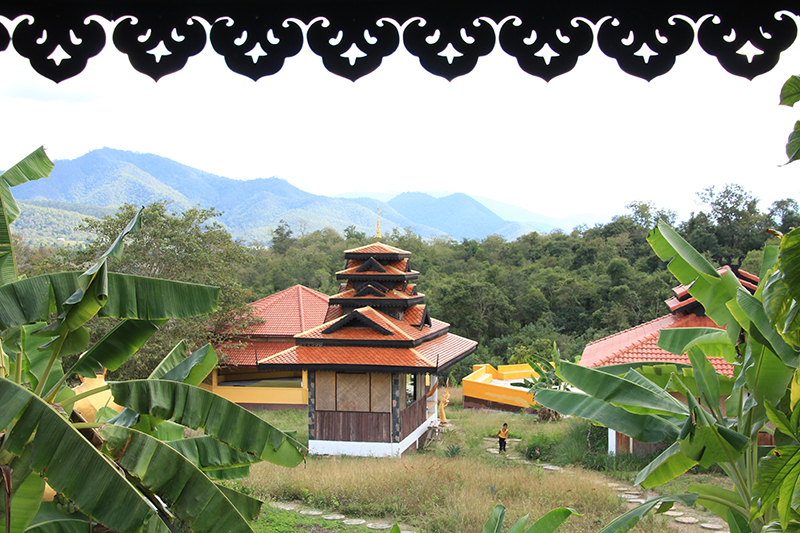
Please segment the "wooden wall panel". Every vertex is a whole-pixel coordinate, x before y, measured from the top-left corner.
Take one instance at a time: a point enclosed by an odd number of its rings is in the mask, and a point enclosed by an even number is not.
[[[370,383],[369,374],[356,374],[336,373],[336,411],[361,412],[369,412],[370,408],[369,404],[370,398]]]
[[[315,382],[316,410],[331,411],[336,410],[336,374],[332,372],[319,371],[315,373]]]
[[[424,398],[407,407],[407,408],[400,413],[401,423],[401,440],[408,436],[426,420],[427,410],[427,403]]]
[[[391,415],[387,413],[366,413],[331,411],[316,411],[316,439],[321,440],[326,440],[352,442],[391,442]]]
[[[370,403],[370,410],[373,412],[380,412],[389,413],[391,410],[391,374],[385,373],[374,373],[370,375],[371,380]]]

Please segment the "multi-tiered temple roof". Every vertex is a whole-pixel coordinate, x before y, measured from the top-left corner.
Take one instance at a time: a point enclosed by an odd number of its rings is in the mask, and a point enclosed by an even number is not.
[[[343,281],[340,292],[329,299],[329,305],[325,324],[295,335],[295,347],[259,360],[259,368],[266,369],[302,368],[312,370],[350,369],[354,371],[426,372],[435,373],[453,364],[474,351],[478,343],[449,333],[449,324],[431,318],[424,296],[417,292],[415,281],[420,274],[410,268],[411,253],[382,243],[376,243],[345,252],[345,269],[337,273],[337,278]]]

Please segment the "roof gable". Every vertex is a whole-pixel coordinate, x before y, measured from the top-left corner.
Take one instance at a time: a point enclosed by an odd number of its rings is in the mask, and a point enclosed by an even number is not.
[[[322,332],[324,334],[331,334],[345,327],[351,327],[355,326],[360,327],[367,327],[384,335],[394,335],[394,332],[375,321],[374,319],[366,316],[359,310],[355,310],[338,320]]]

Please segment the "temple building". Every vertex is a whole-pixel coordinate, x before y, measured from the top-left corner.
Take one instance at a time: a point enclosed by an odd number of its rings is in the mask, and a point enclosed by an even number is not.
[[[309,451],[316,454],[375,456],[396,456],[421,445],[430,426],[438,424],[437,401],[437,374],[475,351],[477,343],[450,333],[448,324],[431,317],[424,295],[418,292],[416,283],[419,273],[410,268],[410,252],[380,242],[345,251],[345,267],[335,275],[342,283],[338,294],[328,297],[304,287],[297,286],[254,303],[254,314],[264,322],[251,327],[247,333],[217,348],[223,359],[206,388],[248,407],[268,408],[307,405],[309,425]]]
[[[373,456],[396,456],[419,445],[430,425],[439,421],[436,409],[436,374],[475,351],[477,342],[449,333],[449,325],[431,317],[423,295],[418,292],[415,282],[419,274],[410,268],[411,253],[379,242],[345,252],[346,267],[335,275],[343,282],[339,294],[330,297],[325,323],[294,336],[295,346],[259,360],[259,371],[306,371],[308,378],[309,446],[310,453]]]

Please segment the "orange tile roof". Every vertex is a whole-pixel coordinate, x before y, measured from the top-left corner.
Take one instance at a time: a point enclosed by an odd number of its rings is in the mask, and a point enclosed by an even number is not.
[[[388,300],[394,300],[407,301],[412,299],[416,300],[424,297],[426,295],[419,293],[412,295],[406,288],[406,291],[391,290],[381,295],[382,296],[368,294],[360,296],[357,296],[358,292],[353,287],[330,297],[331,300],[352,299],[371,299],[378,298]]]
[[[329,296],[300,285],[296,285],[250,304],[254,316],[263,320],[263,323],[252,326],[244,335],[253,336],[275,336],[290,337],[323,323],[328,307]]]
[[[385,272],[375,271],[358,271],[362,263],[359,261],[353,261],[354,265],[336,273],[337,279],[346,278],[357,276],[373,276],[377,279],[387,276],[402,276],[406,279],[411,279],[419,276],[418,271],[408,270],[404,268],[398,268],[399,262],[384,265]]]
[[[343,311],[341,306],[337,305],[330,305],[326,313],[324,323],[330,322],[336,319],[341,317]]]
[[[329,367],[334,366],[357,367],[391,367],[414,368],[434,370],[471,353],[476,348],[477,342],[451,334],[447,334],[415,348],[394,348],[351,346],[315,346],[299,345],[260,360],[259,365],[290,366],[320,366]]]
[[[643,362],[664,362],[690,364],[687,356],[671,354],[657,346],[660,330],[675,327],[718,327],[710,318],[687,312],[679,312],[675,314],[667,315],[591,343],[586,346],[579,364],[586,367],[598,367],[624,363]],[[734,369],[732,364],[726,362],[723,358],[714,357],[709,359],[717,372],[732,377]]]
[[[345,251],[346,256],[352,254],[386,255],[410,255],[411,253],[407,251],[385,244],[378,242],[372,244],[366,245],[358,248],[346,250]]]
[[[259,359],[265,358],[281,352],[294,346],[294,340],[276,341],[232,341],[215,348],[220,358],[220,366],[244,366],[255,367]]]
[[[398,320],[370,307],[362,307],[333,321],[296,335],[295,339],[329,339],[343,341],[349,340],[356,341],[371,340],[389,342],[412,342],[433,335],[439,334],[448,329],[450,324],[431,318],[431,326],[419,330],[418,323],[412,323],[413,313],[402,320]],[[347,325],[329,333],[324,332],[340,321],[349,321]],[[380,331],[369,326],[368,322],[374,323],[379,327],[392,332],[392,335],[385,335]],[[366,318],[364,322],[358,321],[356,315],[360,315]]]

